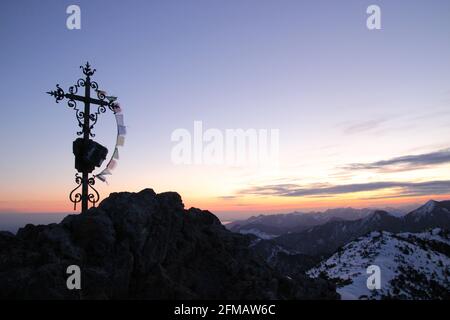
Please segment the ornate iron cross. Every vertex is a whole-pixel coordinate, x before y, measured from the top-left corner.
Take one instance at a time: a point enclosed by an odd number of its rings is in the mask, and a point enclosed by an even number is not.
[[[81,129],[76,135],[83,136],[83,152],[86,152],[91,137],[95,136],[92,132],[93,127],[97,123],[98,117],[101,113],[105,113],[107,108],[114,112],[115,105],[114,102],[115,98],[106,96],[105,92],[99,89],[97,82],[90,80],[96,71],[96,69],[92,69],[88,61],[85,66],[80,66],[86,79],[80,78],[75,85],[69,87],[68,93],[65,93],[63,89],[57,83],[56,90],[47,92],[56,99],[56,103],[66,98],[68,106],[76,111],[76,118]],[[99,201],[100,197],[98,192],[93,186],[95,183],[95,178],[88,175],[93,171],[88,169],[83,169],[81,177],[77,172],[74,179],[78,186],[70,192],[69,198],[74,204],[75,211],[77,202],[82,202],[82,213],[87,211],[89,202],[94,205]],[[77,102],[84,103],[84,111],[78,108]],[[95,105],[97,108],[95,112],[91,113],[91,105]],[[84,95],[77,94],[81,88],[84,88]],[[97,97],[91,97],[91,89],[93,89]],[[89,188],[93,190],[93,194],[89,192]],[[77,191],[81,186],[81,193]]]

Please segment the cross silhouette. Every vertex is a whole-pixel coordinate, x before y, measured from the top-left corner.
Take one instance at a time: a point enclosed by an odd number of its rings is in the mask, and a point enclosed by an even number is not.
[[[65,93],[63,89],[57,83],[56,90],[46,92],[55,98],[57,103],[65,98],[68,99],[67,103],[69,107],[76,111],[76,117],[81,131],[77,131],[77,135],[83,135],[83,150],[86,152],[90,138],[96,136],[91,132],[97,121],[100,114],[105,112],[108,107],[113,113],[116,106],[114,102],[116,98],[106,96],[105,92],[99,89],[97,82],[90,80],[97,70],[91,68],[88,61],[85,66],[80,66],[86,79],[79,78],[75,85],[69,87],[68,93]],[[82,169],[82,177],[76,174],[75,179],[78,186],[70,192],[69,198],[74,204],[74,211],[78,202],[82,202],[82,213],[87,211],[88,207],[88,201],[94,204],[100,199],[99,194],[93,186],[96,183],[94,177],[88,177],[92,170],[86,169]],[[84,110],[80,110],[77,105],[77,101],[84,103]],[[91,105],[97,105],[97,111],[91,113]],[[84,96],[76,94],[84,86]],[[91,97],[91,90],[92,88],[98,97]],[[81,186],[82,190],[81,194],[75,191]],[[89,194],[89,187],[96,193]]]

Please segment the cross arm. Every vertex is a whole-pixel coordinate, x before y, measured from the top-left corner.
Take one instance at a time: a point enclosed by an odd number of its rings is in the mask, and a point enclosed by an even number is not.
[[[59,87],[58,83],[56,86],[56,90],[51,91],[47,92],[51,96],[55,97],[57,103],[65,98],[69,99],[70,100],[74,100],[84,102],[89,102],[89,103],[98,105],[103,106],[109,106],[110,102],[94,98],[89,98],[71,93],[65,93],[63,89]]]
[[[95,98],[88,98],[73,94],[67,93],[63,96],[71,100],[73,100],[85,102],[89,102],[90,104],[94,104],[104,106],[108,106],[109,104],[109,102]]]

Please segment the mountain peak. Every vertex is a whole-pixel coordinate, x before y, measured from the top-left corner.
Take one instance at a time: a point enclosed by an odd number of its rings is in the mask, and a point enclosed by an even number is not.
[[[431,209],[431,210],[434,209],[435,206],[439,204],[439,202],[431,199],[432,200],[427,201],[424,205],[424,207],[427,207]]]
[[[434,200],[429,200],[423,205],[414,211],[413,211],[415,214],[420,216],[429,214],[435,210],[435,208],[439,206],[439,202],[438,202]]]
[[[372,222],[379,221],[384,218],[387,217],[393,217],[391,214],[383,210],[376,210],[371,214],[361,220],[364,222]]]

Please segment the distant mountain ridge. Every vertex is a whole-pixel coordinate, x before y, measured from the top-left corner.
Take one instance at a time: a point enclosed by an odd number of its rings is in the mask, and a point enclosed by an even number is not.
[[[62,220],[70,213],[40,213],[42,212],[26,213],[16,212],[10,213],[4,212],[0,212],[0,230],[9,231],[9,232],[16,233],[19,229],[27,224],[47,224],[60,222]]]
[[[293,233],[300,232],[308,228],[326,223],[335,220],[357,220],[365,217],[377,210],[369,208],[359,209],[349,208],[341,208],[329,209],[323,212],[311,212],[307,213],[299,212],[295,212],[284,214],[264,215],[254,216],[244,220],[234,221],[226,225],[228,229],[234,232],[239,232],[245,234],[253,234],[264,239],[270,239],[288,233]]]
[[[385,211],[378,210],[362,219],[351,221],[331,221],[324,224],[309,228],[301,232],[295,233],[285,234],[273,239],[274,242],[287,248],[304,254],[317,255],[325,255],[330,254],[346,243],[366,234],[372,231],[386,231],[394,233],[403,232],[419,232],[431,228],[438,227],[446,229],[450,229],[450,201],[438,201],[430,200],[424,205],[402,217],[396,217]]]

